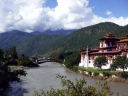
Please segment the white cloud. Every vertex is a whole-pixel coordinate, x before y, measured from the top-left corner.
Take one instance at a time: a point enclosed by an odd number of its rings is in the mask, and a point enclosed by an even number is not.
[[[88,6],[89,4],[89,0],[57,0],[57,6],[54,8],[46,7],[45,4],[48,0],[0,0],[0,22],[0,32],[10,30],[16,29],[30,32],[33,31],[41,31],[49,29],[53,30],[60,29],[76,29],[94,24],[102,22],[113,22],[120,25],[124,25],[128,24],[128,17],[115,17],[111,11],[107,11],[106,14],[109,17],[105,18],[101,17],[93,13],[94,8]]]
[[[54,26],[55,24],[60,25],[59,28],[68,29],[76,28],[76,29],[81,27],[86,26],[83,24],[87,22],[85,20],[92,17],[89,16],[92,16],[92,12],[91,8],[87,7],[88,5],[88,0],[57,0],[58,4],[58,6],[56,6],[53,10],[49,10],[48,14],[50,17],[51,18],[52,18],[50,22],[55,22],[50,25],[51,26],[47,25],[50,27],[50,26],[54,28],[55,27],[55,30],[57,26],[55,26]]]
[[[24,30],[29,29],[33,29],[33,28],[37,22],[38,18],[39,20],[40,15],[42,12],[43,8],[42,7],[43,2],[44,4],[44,0],[43,1],[41,0],[12,0],[14,1],[10,0],[0,0],[0,22],[3,22],[1,23],[0,24],[0,31],[4,31],[14,29]]]
[[[112,12],[111,11],[107,11],[106,14],[108,16],[112,16]]]

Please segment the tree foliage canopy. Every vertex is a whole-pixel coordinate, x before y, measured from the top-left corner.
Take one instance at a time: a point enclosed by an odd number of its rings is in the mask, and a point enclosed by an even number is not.
[[[18,62],[19,60],[18,56],[16,50],[16,49],[17,48],[13,47],[11,48],[10,48],[6,51],[4,52],[1,48],[0,51],[0,96],[5,96],[4,93],[5,93],[4,91],[9,87],[9,83],[12,81],[20,81],[19,75],[26,75],[26,72],[21,68],[17,69],[17,67],[14,67],[17,66],[18,64],[17,60]],[[12,66],[12,65],[16,65],[14,66]]]
[[[75,52],[74,53],[70,53],[72,54],[66,56],[64,62],[65,66],[68,68],[72,68],[74,66],[78,65],[80,61],[80,54]]]
[[[94,62],[94,66],[100,68],[101,69],[103,65],[106,65],[107,61],[106,57],[104,56],[100,56],[96,58]]]
[[[123,72],[128,66],[128,58],[125,56],[117,56],[113,61],[113,65],[115,68],[119,68],[123,69]]]

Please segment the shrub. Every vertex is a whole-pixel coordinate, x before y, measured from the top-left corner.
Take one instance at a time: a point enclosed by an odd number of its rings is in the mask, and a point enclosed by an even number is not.
[[[121,77],[127,79],[128,77],[128,72],[121,72]]]
[[[92,75],[92,72],[90,71],[88,71],[90,76]]]
[[[112,73],[108,71],[103,71],[103,75],[106,77],[108,77],[112,75]]]
[[[80,54],[76,53],[73,53],[71,54],[66,57],[65,56],[65,60],[64,63],[67,68],[73,68],[73,67],[78,65],[80,61]]]
[[[99,72],[95,71],[97,72],[94,72],[94,76],[99,76]]]
[[[34,96],[110,96],[110,89],[107,84],[108,83],[102,83],[101,85],[101,83],[97,85],[97,88],[93,86],[89,85],[87,85],[87,83],[85,79],[76,80],[76,81],[75,83],[70,80],[69,80],[64,76],[62,76],[58,75],[57,78],[61,79],[61,84],[62,82],[63,89],[53,89],[53,88],[47,91],[48,92],[43,91],[39,92],[36,92]]]

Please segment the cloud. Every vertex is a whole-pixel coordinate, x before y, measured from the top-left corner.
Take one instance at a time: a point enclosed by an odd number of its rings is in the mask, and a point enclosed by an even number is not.
[[[0,0],[0,22],[0,32],[2,32],[15,29],[29,32],[34,31],[42,31],[46,30],[69,29],[78,29],[87,26],[102,22],[113,22],[120,25],[126,25],[128,22],[128,17],[115,17],[111,11],[107,11],[106,14],[108,17],[105,18],[98,16],[93,12],[94,8],[89,6],[89,0],[57,0],[57,4],[55,8],[52,8],[45,5],[48,0]]]
[[[88,0],[74,0],[76,1],[72,0],[57,0],[58,5],[53,9],[48,11],[49,12],[47,12],[50,19],[49,23],[50,22],[53,22],[49,24],[51,25],[47,25],[53,29],[57,29],[61,28],[66,29],[70,29],[74,28],[76,29],[82,27],[83,27],[84,24],[86,24],[86,22],[83,22],[87,19],[91,18],[92,14],[92,12],[91,8],[87,7],[88,5]]]
[[[107,16],[112,16],[112,12],[108,10],[106,13]]]
[[[0,22],[3,22],[1,23],[0,24],[0,31],[5,31],[14,29],[25,30],[30,29],[34,29],[32,28],[36,25],[37,21],[39,18],[42,12],[43,8],[42,9],[42,4],[43,4],[46,2],[43,0],[44,1],[40,0],[12,0],[14,1],[10,0],[0,0]]]

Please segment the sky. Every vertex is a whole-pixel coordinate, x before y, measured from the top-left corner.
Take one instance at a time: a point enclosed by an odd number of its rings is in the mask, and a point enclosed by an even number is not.
[[[40,31],[41,32],[48,30],[58,30],[62,29],[66,30],[75,29],[79,29],[88,26],[96,24],[102,22],[112,22],[117,24],[121,26],[124,26],[128,24],[128,14],[127,10],[128,8],[127,3],[128,5],[128,0],[0,0],[0,32],[4,32],[12,30],[18,30],[28,32]]]

